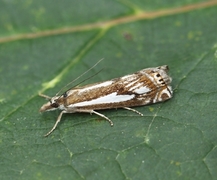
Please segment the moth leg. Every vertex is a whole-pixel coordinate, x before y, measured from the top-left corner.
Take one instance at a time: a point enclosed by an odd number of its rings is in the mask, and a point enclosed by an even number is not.
[[[59,115],[56,121],[56,122],[53,127],[48,133],[44,135],[46,137],[52,133],[56,128],[61,119],[61,118],[63,114],[64,113],[68,113],[66,111],[62,111]]]
[[[107,120],[110,124],[112,127],[114,125],[112,121],[113,120],[111,120],[107,117],[104,115],[93,110],[86,110],[82,109],[84,110],[78,109],[80,110],[76,110],[76,112],[80,112],[91,113],[92,115],[92,113],[97,115]]]
[[[107,117],[104,115],[93,110],[90,112],[93,113],[107,120],[110,124],[112,127],[114,125],[112,121]]]
[[[43,97],[49,100],[52,98],[48,96],[43,94],[39,93],[39,96]]]
[[[143,114],[136,110],[128,107],[124,107],[122,108],[136,113],[140,115],[141,116],[145,116]]]

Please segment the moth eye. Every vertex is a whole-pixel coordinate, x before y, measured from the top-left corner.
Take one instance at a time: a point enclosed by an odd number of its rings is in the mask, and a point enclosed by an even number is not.
[[[58,105],[55,101],[55,103],[52,103],[51,106],[52,107],[56,108],[59,107],[59,103]]]
[[[155,75],[158,77],[160,77],[160,74]]]

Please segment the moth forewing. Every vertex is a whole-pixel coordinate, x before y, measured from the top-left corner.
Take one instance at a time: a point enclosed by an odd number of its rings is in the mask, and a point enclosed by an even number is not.
[[[137,113],[143,116],[143,114],[129,107],[140,106],[163,101],[170,99],[172,96],[172,89],[170,85],[172,78],[167,74],[168,70],[168,66],[164,65],[159,67],[151,68],[144,69],[133,74],[129,75],[103,82],[88,85],[81,87],[72,88],[59,96],[57,95],[51,98],[45,95],[40,95],[50,100],[40,108],[40,112],[49,111],[58,109],[62,110],[54,126],[45,136],[47,136],[52,133],[55,129],[58,123],[61,119],[62,114],[67,113],[83,112],[84,113],[92,113],[97,115],[107,120],[113,127],[113,122],[107,117],[100,113],[95,111],[96,110],[108,109],[117,108],[123,108]]]

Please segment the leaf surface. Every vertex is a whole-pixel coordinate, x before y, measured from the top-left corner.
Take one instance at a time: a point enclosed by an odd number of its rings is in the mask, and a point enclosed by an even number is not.
[[[0,121],[0,169],[1,179],[166,179],[214,179],[217,175],[217,152],[216,148],[217,126],[217,90],[216,86],[217,78],[217,38],[216,33],[217,1],[158,1],[104,1],[100,0],[68,1],[47,0],[29,1],[0,1],[0,107],[1,116]],[[86,84],[103,81],[129,74],[145,68],[158,66],[166,64],[170,67],[170,74],[173,79],[174,96],[170,101],[134,108],[143,114],[143,118],[127,110],[117,109],[99,111],[114,121],[112,129],[108,122],[95,115],[77,113],[64,115],[56,130],[47,138],[43,137],[53,126],[60,112],[56,111],[41,114],[37,111],[46,101],[37,95],[40,92],[53,97],[60,89],[87,70],[103,57],[103,61],[73,85],[103,69],[100,73],[81,84]]]

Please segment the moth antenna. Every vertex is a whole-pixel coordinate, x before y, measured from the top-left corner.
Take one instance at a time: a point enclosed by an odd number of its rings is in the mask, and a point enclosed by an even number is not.
[[[103,70],[103,67],[102,69],[98,71],[98,72],[87,78],[80,82],[74,86],[71,88],[73,88],[84,82],[89,79],[95,76]],[[63,94],[71,89],[70,87],[69,89],[64,92]],[[61,97],[60,95],[58,99],[62,98]]]
[[[89,77],[83,80],[74,86],[72,88],[73,88],[79,85],[89,79],[90,79],[95,76],[103,70],[103,68],[97,72]],[[64,92],[66,92],[71,89],[70,87],[69,89]],[[59,96],[58,100],[60,98]],[[64,94],[64,93],[63,92],[63,94]]]
[[[70,85],[70,84],[74,82],[87,73],[96,66],[98,65],[96,64],[98,64],[105,58],[103,58],[101,59],[90,68],[79,76],[72,81],[70,82],[62,88],[60,90],[56,95],[57,97],[61,91],[66,87]],[[97,72],[97,74],[98,74],[98,73]],[[92,77],[92,76],[91,75],[91,77]],[[89,78],[88,77],[88,79],[89,79]],[[87,80],[87,79],[86,78],[86,80]],[[82,82],[83,82],[83,81],[82,80]]]

